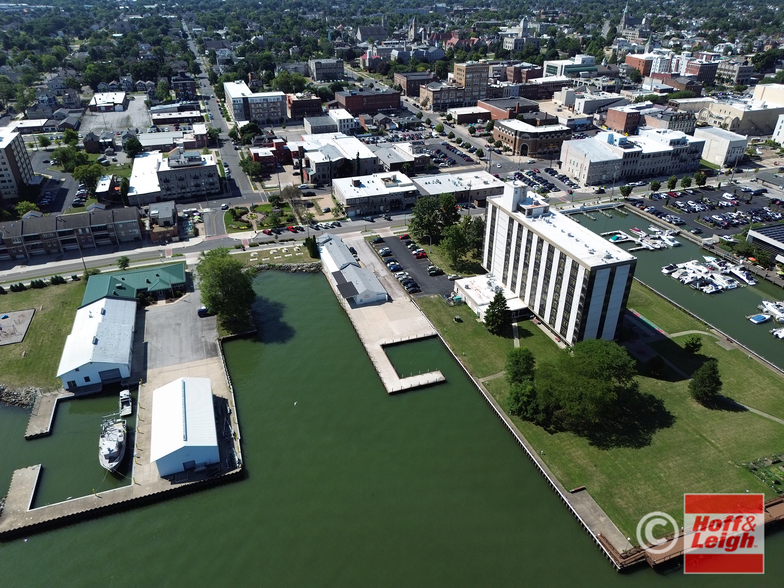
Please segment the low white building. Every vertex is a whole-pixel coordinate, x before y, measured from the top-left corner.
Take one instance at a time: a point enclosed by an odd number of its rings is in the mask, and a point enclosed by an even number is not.
[[[733,166],[743,158],[748,144],[748,136],[739,134],[719,128],[713,127],[699,127],[694,129],[694,137],[705,141],[702,153],[702,159],[719,166],[729,165]]]
[[[337,131],[346,135],[355,135],[360,127],[359,119],[344,109],[340,108],[335,109],[330,109],[327,114],[333,120],[337,126]]]
[[[510,319],[515,320],[530,313],[525,304],[515,293],[499,284],[491,274],[468,277],[455,281],[454,293],[461,298],[480,320],[484,321],[486,310],[499,290],[503,292],[509,311]]]
[[[341,204],[349,217],[353,217],[383,213],[393,210],[409,208],[415,204],[419,194],[418,188],[409,177],[399,172],[393,171],[358,177],[340,178],[332,180],[335,197]]]
[[[454,195],[456,202],[472,202],[478,206],[485,207],[487,197],[503,194],[505,183],[485,170],[461,173],[428,175],[430,176],[417,176],[412,179],[422,196],[433,196],[438,197],[442,194],[450,194]]]
[[[362,305],[380,302],[385,302],[388,298],[386,291],[372,271],[361,267],[339,236],[328,234],[318,236],[317,241],[322,262],[336,284],[338,290],[343,297],[357,305]]]
[[[71,390],[122,381],[130,377],[132,362],[132,350],[135,325],[136,301],[110,298],[102,298],[77,310],[72,329],[66,340],[57,372],[57,377],[61,379],[64,388]]]
[[[150,460],[156,464],[161,477],[173,475],[188,470],[195,470],[220,462],[212,392],[210,378],[183,377],[173,381],[153,391]]]

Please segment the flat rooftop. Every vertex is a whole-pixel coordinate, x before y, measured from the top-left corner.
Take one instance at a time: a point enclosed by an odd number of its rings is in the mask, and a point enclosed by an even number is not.
[[[564,131],[569,130],[569,127],[559,124],[555,124],[535,126],[516,119],[508,119],[504,120],[499,120],[494,123],[498,126],[506,127],[516,132],[537,133],[544,133],[558,131]]]

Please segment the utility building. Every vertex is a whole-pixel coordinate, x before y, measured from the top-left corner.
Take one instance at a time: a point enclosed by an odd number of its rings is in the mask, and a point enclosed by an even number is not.
[[[210,378],[183,377],[173,381],[153,391],[150,460],[156,463],[160,477],[173,475],[188,470],[197,470],[220,461]]]

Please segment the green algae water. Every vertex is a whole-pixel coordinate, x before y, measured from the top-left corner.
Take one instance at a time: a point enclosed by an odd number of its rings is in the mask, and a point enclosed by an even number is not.
[[[236,393],[247,477],[242,481],[5,543],[0,543],[0,583],[1,587],[58,586],[467,586],[736,586],[745,582],[729,576],[687,577],[677,570],[664,576],[644,567],[619,575],[548,485],[437,338],[389,348],[390,359],[400,373],[440,369],[447,383],[400,395],[388,397],[351,326],[322,275],[289,275],[266,271],[254,283],[259,297],[254,310],[263,333],[259,340],[238,340],[226,344],[226,354]],[[5,489],[15,468],[61,458],[59,454],[29,449],[36,443],[22,440],[28,412],[2,407],[0,417],[0,483]],[[782,533],[768,537],[765,577],[748,579],[758,586],[782,586]],[[72,418],[55,431],[68,443],[68,428],[81,426]]]

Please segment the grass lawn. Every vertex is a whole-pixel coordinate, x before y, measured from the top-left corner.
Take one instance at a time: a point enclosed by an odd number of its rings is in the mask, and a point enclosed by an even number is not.
[[[706,330],[706,326],[682,311],[644,286],[634,280],[630,293],[627,308],[633,309],[667,333],[675,333],[690,330]]]
[[[485,274],[486,270],[481,265],[480,260],[472,256],[464,258],[454,266],[448,256],[437,246],[431,247],[433,252],[425,240],[417,242],[427,252],[429,257],[433,263],[442,269],[448,274],[459,274],[464,276],[468,276]]]
[[[228,210],[224,214],[224,223],[228,234],[247,231],[252,230],[252,224],[241,221],[235,221],[234,218]]]
[[[567,489],[585,485],[592,496],[626,536],[634,538],[635,528],[640,518],[650,511],[661,510],[670,514],[682,524],[683,494],[687,492],[764,492],[768,499],[776,495],[737,463],[780,452],[784,441],[784,426],[749,412],[736,412],[706,409],[691,400],[688,394],[686,381],[674,383],[640,377],[641,390],[661,400],[673,419],[671,427],[660,429],[653,434],[649,445],[639,448],[615,448],[606,450],[590,445],[587,440],[570,433],[551,434],[536,425],[513,417],[516,426],[532,444]],[[492,395],[503,405],[508,393],[508,385],[502,377],[485,383]]]
[[[122,164],[110,161],[108,166],[104,166],[106,170],[106,174],[113,174],[117,176],[130,178],[132,171],[132,164]],[[87,153],[89,164],[97,163],[97,160],[104,155],[102,154]],[[111,157],[108,158],[111,160]]]
[[[98,203],[98,199],[91,197],[86,201],[84,206],[78,207],[72,206],[65,210],[62,214],[70,214],[81,213],[86,212],[87,207],[93,204]]]
[[[0,382],[10,387],[33,386],[49,389],[59,388],[61,384],[55,376],[66,337],[70,333],[76,310],[81,303],[86,282],[82,281],[48,287],[39,290],[29,289],[23,292],[8,293],[0,296],[0,312],[5,312],[35,308],[35,313],[24,340],[17,344],[0,346]]]
[[[441,333],[456,355],[460,356],[471,373],[478,378],[489,376],[504,370],[508,351],[514,347],[511,327],[505,336],[497,336],[489,333],[483,323],[477,321],[473,312],[466,306],[448,307],[439,296],[417,298],[415,301],[431,322]],[[557,346],[532,323],[526,321],[519,323],[519,334],[521,346],[528,347],[539,361],[552,360],[559,352]],[[463,322],[457,323],[453,320],[456,315],[460,316]]]

